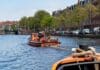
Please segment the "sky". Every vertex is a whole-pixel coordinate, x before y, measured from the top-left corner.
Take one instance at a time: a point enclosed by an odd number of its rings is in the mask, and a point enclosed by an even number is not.
[[[76,3],[77,3],[78,0],[0,0],[0,21],[5,21],[10,20],[11,21],[16,20],[20,20],[21,17],[26,16],[34,16],[35,12],[39,10],[45,10],[51,14],[52,12],[57,10],[61,10],[67,7],[68,6],[70,6]]]

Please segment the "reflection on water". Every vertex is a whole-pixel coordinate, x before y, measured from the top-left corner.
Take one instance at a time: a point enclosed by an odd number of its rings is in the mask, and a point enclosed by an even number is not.
[[[98,40],[88,39],[81,39],[65,37],[56,37],[63,43],[61,44],[63,48],[64,47],[70,49],[66,51],[64,50],[62,50],[50,48],[40,48],[32,47],[28,45],[27,44],[29,36],[21,35],[15,36],[17,35],[1,35],[0,38],[0,70],[51,70],[51,68],[52,64],[60,59],[61,59],[65,57],[71,53],[71,48],[73,47],[77,47],[79,42],[84,41],[90,44],[94,43],[95,47],[96,46],[98,53],[100,50],[100,46],[98,42],[100,42],[98,38]]]

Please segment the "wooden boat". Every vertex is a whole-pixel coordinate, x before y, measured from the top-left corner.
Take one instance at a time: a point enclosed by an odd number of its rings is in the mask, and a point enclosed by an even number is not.
[[[44,37],[43,36],[43,40],[42,38],[40,39],[39,40],[38,33],[32,33],[32,34],[29,41],[29,45],[36,47],[43,47],[54,46],[58,47],[60,44],[60,42],[58,40],[54,39],[49,39],[49,40]],[[45,40],[44,41],[44,39],[45,39]]]
[[[40,47],[42,43],[41,42],[29,41],[29,45],[37,47]]]
[[[53,64],[52,69],[53,70],[100,70],[100,56],[96,55],[95,58],[96,59],[95,61],[93,57],[77,57],[69,56]]]

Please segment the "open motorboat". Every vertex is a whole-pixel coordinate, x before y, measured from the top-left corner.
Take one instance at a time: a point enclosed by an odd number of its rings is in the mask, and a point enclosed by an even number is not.
[[[60,44],[60,42],[56,39],[47,39],[43,34],[43,36],[38,33],[32,33],[32,34],[29,41],[29,45],[36,47],[42,47],[53,46],[57,46],[57,48]]]

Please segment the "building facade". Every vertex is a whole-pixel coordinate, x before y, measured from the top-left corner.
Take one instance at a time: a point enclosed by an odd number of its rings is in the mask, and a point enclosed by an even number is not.
[[[3,21],[5,22],[0,22],[0,34],[5,34],[5,29],[9,31],[11,31],[11,26],[14,25],[15,25],[19,22],[15,21]]]
[[[100,7],[100,0],[78,0],[78,3],[69,7],[66,8],[62,10],[54,11],[52,15],[54,16],[58,16],[62,13],[64,12],[62,11],[66,11],[75,9],[76,6],[79,5],[84,7],[86,4],[90,3],[94,5],[94,6],[98,6],[99,5]],[[92,14],[90,19],[86,19],[82,24],[83,25],[86,27],[87,26],[88,27],[93,25],[94,28],[97,24],[98,25],[100,26],[100,17],[99,19],[100,15],[98,15],[94,17],[92,17]],[[91,23],[90,21],[91,18]],[[91,13],[90,12],[90,14],[91,14]],[[94,27],[94,25],[95,25],[95,26]]]

